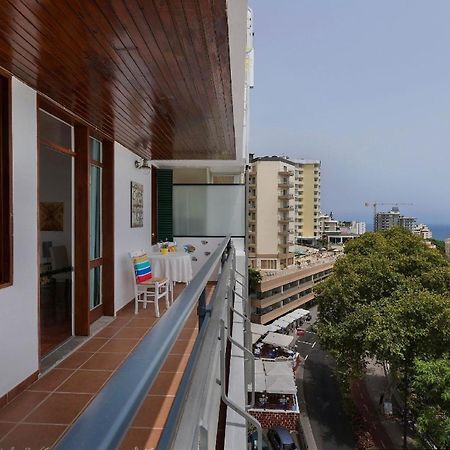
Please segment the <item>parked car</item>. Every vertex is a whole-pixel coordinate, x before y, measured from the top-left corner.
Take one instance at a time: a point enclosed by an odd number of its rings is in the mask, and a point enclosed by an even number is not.
[[[296,445],[288,429],[278,426],[268,431],[268,436],[270,441],[272,445],[275,450],[298,450]]]
[[[258,450],[258,443],[257,438],[258,440],[258,435],[257,431],[253,431],[248,437],[249,446],[250,450]],[[262,450],[270,450],[269,447],[268,442],[266,438],[263,433],[262,448]]]

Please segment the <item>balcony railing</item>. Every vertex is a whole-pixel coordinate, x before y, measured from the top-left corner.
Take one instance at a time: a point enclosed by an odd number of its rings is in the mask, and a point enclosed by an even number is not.
[[[223,343],[219,339],[223,332],[220,325],[225,322],[228,334],[233,327],[233,339],[239,331],[236,327],[236,314],[244,316],[249,310],[246,298],[246,280],[242,274],[241,302],[236,303],[237,282],[236,253],[228,236],[222,242],[190,283],[107,383],[57,444],[55,450],[77,450],[81,448],[101,450],[112,450],[118,448],[141,405],[193,310],[197,308],[199,319],[199,332],[158,445],[160,449],[179,448],[211,448],[208,443],[216,442],[221,402],[221,398],[229,410],[238,414],[239,418],[235,420],[236,429],[228,431],[230,435],[239,437],[236,448],[246,448],[246,434],[240,431],[246,420],[256,426],[260,434],[261,430],[259,423],[244,410],[246,399],[232,398],[231,387],[227,395],[225,388],[227,378],[234,384],[243,383],[242,393],[249,383],[254,385],[254,377],[249,381],[243,373],[253,373],[242,370],[243,379],[232,379],[234,373],[225,371],[227,366],[233,367],[238,359],[233,359],[233,352],[224,352]],[[220,268],[220,275],[211,300],[207,306],[205,287],[218,265]],[[249,328],[240,320],[239,325],[242,334]],[[241,345],[232,340],[227,333],[227,341],[236,346]],[[227,419],[228,426],[233,427]],[[243,366],[241,357],[239,364]]]
[[[288,170],[280,170],[282,171],[278,171],[278,174],[282,176],[292,176],[294,175],[294,171]]]
[[[293,194],[289,194],[279,193],[278,196],[279,199],[286,200],[293,199],[294,197],[294,195]]]
[[[287,181],[279,181],[278,184],[279,187],[286,188],[292,188],[294,187],[294,183]]]
[[[292,211],[294,210],[294,206],[292,206],[280,205],[278,208],[279,211]]]

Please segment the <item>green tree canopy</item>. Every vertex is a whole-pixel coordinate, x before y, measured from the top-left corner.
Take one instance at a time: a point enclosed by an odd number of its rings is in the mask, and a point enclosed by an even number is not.
[[[336,262],[333,274],[317,288],[320,316],[318,331],[322,346],[334,355],[340,369],[351,375],[360,375],[364,368],[367,357],[373,357],[380,361],[388,362],[401,379],[405,401],[408,408],[412,390],[416,385],[414,360],[431,361],[441,357],[450,347],[450,266],[439,251],[427,247],[422,239],[401,228],[395,228],[386,232],[368,233],[346,244],[344,256]],[[406,428],[407,416],[405,411],[404,422]]]

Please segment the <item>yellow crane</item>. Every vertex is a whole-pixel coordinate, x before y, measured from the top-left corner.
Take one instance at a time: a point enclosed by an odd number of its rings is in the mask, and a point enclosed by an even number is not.
[[[392,203],[372,202],[374,203],[369,202],[365,202],[365,206],[368,207],[373,207],[373,230],[376,231],[376,224],[377,206],[403,206],[403,205],[407,206],[411,206],[414,204],[412,203],[404,203],[402,202]]]

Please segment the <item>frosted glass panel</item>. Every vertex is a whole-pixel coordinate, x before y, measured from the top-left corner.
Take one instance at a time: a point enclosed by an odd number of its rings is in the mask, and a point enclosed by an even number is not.
[[[233,236],[245,236],[245,185],[173,185],[173,231],[176,236],[225,236],[229,234]]]

